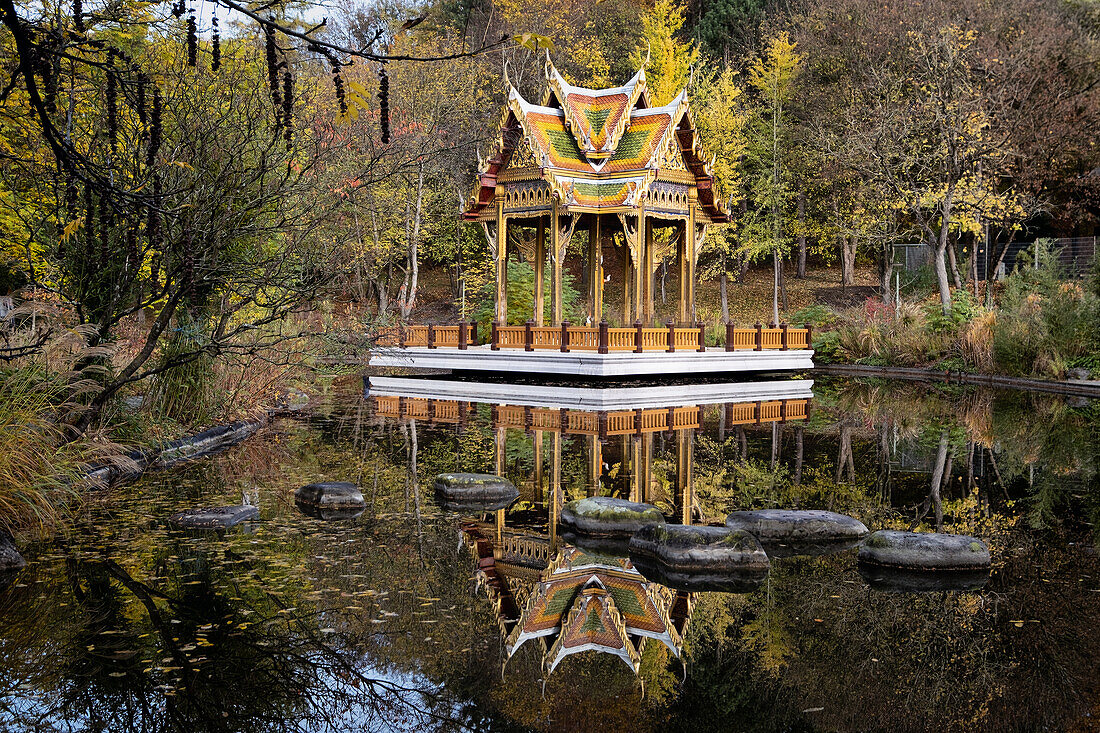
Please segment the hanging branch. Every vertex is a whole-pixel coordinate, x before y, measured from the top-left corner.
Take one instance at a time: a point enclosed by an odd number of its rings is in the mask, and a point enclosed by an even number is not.
[[[293,83],[293,78],[290,71],[285,71],[283,78],[283,100],[282,114],[284,130],[284,136],[288,150],[292,144],[293,132],[293,104],[294,100]]]
[[[197,33],[197,26],[194,8],[188,8],[188,15],[186,23],[186,34],[188,57],[188,65],[194,68],[197,64],[197,48],[198,44]]]
[[[215,11],[212,15],[212,44],[211,48],[212,58],[212,71],[217,72],[220,67],[221,58],[220,41],[220,36],[217,15]]]
[[[389,101],[389,78],[383,63],[379,69],[379,91],[378,96],[380,103],[380,114],[381,142],[388,145],[391,139],[390,134]]]

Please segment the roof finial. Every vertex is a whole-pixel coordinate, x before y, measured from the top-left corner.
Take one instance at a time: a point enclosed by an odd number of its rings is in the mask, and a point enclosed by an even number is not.
[[[512,86],[510,80],[508,72],[508,64],[507,60],[503,60],[503,72],[504,82],[506,86]]]
[[[689,78],[685,88],[686,89],[692,86],[694,77],[695,67],[694,65],[689,65]]]
[[[553,63],[550,56],[550,52],[549,48],[544,48],[545,55],[545,59],[544,72],[547,80],[551,80],[551,71],[553,68]]]
[[[651,44],[647,39],[647,54],[642,66],[643,71],[650,64],[651,56]]]

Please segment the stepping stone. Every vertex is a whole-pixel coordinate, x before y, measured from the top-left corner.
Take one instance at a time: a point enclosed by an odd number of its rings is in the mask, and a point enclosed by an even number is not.
[[[228,529],[250,519],[259,518],[259,507],[244,505],[236,506],[201,508],[187,510],[171,515],[168,519],[169,524],[179,529]]]
[[[872,589],[883,592],[914,593],[953,591],[973,591],[981,589],[989,581],[990,573],[988,569],[969,570],[965,569],[934,570],[892,568],[859,563],[858,572]]]
[[[305,504],[324,509],[361,509],[365,507],[364,498],[358,486],[348,482],[320,482],[303,486],[295,491],[295,502]]]
[[[562,509],[559,522],[568,529],[579,534],[628,537],[646,525],[665,523],[665,518],[655,506],[609,497],[588,497],[568,502]]]
[[[303,514],[328,521],[354,519],[361,515],[365,508],[365,503],[358,485],[346,482],[319,482],[299,488],[295,493],[295,504]]]
[[[886,567],[927,570],[964,570],[988,569],[990,565],[990,553],[987,545],[979,539],[970,536],[935,533],[921,533],[892,530],[879,530],[870,535],[862,544],[859,551],[859,562],[863,564]]]
[[[13,537],[5,531],[0,528],[0,571],[7,571],[16,570],[25,567],[26,562],[19,552],[15,545]]]
[[[475,512],[494,511],[506,508],[516,501],[519,496],[519,491],[510,481],[494,474],[450,473],[437,476],[434,483],[435,495],[443,509],[456,512],[471,511]]]
[[[712,572],[681,572],[669,569],[663,565],[639,557],[632,560],[633,566],[648,580],[672,589],[687,592],[705,592],[748,593],[758,590],[768,575],[768,568],[746,569],[720,573]]]
[[[727,572],[751,569],[766,569],[770,566],[768,556],[756,538],[747,532],[723,527],[654,524],[640,528],[632,537],[629,544],[631,559],[640,558],[657,563],[673,571],[689,573],[694,572]]]
[[[726,525],[731,528],[747,531],[766,545],[774,543],[814,543],[848,541],[857,541],[868,533],[867,527],[855,518],[834,512],[819,510],[794,510],[772,509],[766,510],[732,512],[727,518]]]

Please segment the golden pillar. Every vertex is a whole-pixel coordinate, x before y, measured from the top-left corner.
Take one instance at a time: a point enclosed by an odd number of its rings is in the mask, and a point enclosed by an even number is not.
[[[545,223],[540,215],[537,225],[534,260],[533,319],[537,326],[544,326],[544,268],[546,256],[545,245]]]
[[[677,437],[677,456],[678,460],[677,481],[677,500],[680,504],[681,516],[681,522],[685,525],[691,525],[691,512],[693,501],[693,479],[692,475],[693,463],[693,429],[678,430]]]
[[[543,487],[543,431],[539,430],[535,430],[533,434],[533,455],[534,469],[533,473],[534,493],[534,498],[536,502],[541,500]]]
[[[599,436],[587,435],[589,466],[588,477],[589,481],[588,492],[588,496],[593,496],[598,493],[600,485],[600,480],[602,473],[602,445]]]
[[[630,500],[636,502],[645,502],[645,488],[643,484],[645,473],[643,469],[643,436],[635,435],[629,438],[631,442],[631,477]]]
[[[654,301],[654,279],[655,269],[654,264],[655,258],[653,236],[653,224],[650,218],[646,217],[644,225],[644,236],[643,253],[644,307],[643,320],[647,326],[652,326],[655,312]]]
[[[502,325],[507,325],[507,245],[508,241],[507,230],[507,221],[503,209],[504,198],[503,187],[498,186],[496,195],[497,201],[496,224],[496,241],[494,265],[495,281],[495,306],[494,319]]]
[[[603,281],[602,254],[601,218],[599,214],[593,213],[590,226],[588,259],[589,265],[589,289],[590,305],[589,314],[592,320],[592,325],[598,324],[602,317]]]
[[[549,528],[551,552],[557,550],[557,527],[563,500],[561,485],[561,468],[562,434],[558,431],[552,431],[551,436],[550,496],[549,501]]]

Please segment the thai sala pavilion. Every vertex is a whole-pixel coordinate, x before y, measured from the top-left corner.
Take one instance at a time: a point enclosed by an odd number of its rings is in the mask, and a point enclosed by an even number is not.
[[[462,218],[482,225],[494,264],[494,317],[488,328],[470,323],[439,325],[403,325],[380,334],[377,346],[370,354],[370,366],[613,378],[680,374],[812,370],[811,330],[780,324],[725,324],[724,333],[709,333],[696,314],[696,264],[709,225],[730,220],[716,196],[712,167],[700,149],[685,88],[670,103],[654,108],[647,90],[644,65],[625,86],[599,90],[573,86],[563,79],[546,55],[546,88],[540,105],[526,101],[511,84],[493,157],[482,161]],[[572,243],[584,244],[581,287],[588,308],[582,323],[565,319],[566,256]],[[533,264],[531,312],[510,313],[507,298],[509,252]],[[661,308],[670,288],[677,299],[675,310],[657,313],[655,291],[661,291]],[[606,302],[604,291],[610,285],[620,303]],[[547,266],[550,294],[544,292]]]
[[[534,243],[513,236],[535,269],[532,318],[537,326],[545,326],[544,266],[550,266],[550,317],[555,327],[563,321],[563,263],[573,234],[587,230],[585,281],[589,326],[604,319],[605,257],[616,249],[622,263],[622,325],[655,325],[654,288],[655,264],[674,253],[679,266],[678,323],[695,324],[695,267],[708,224],[728,222],[728,216],[716,198],[711,168],[700,151],[685,89],[665,106],[652,107],[643,66],[625,86],[599,90],[573,86],[562,78],[546,54],[547,87],[540,105],[527,102],[511,84],[497,152],[483,162],[463,218],[482,223],[495,263],[495,321],[508,323],[507,259],[510,230],[517,227],[535,228]],[[672,235],[654,239],[654,229],[672,228]]]

